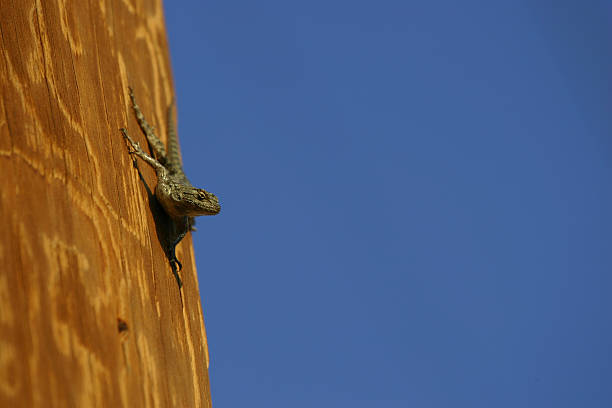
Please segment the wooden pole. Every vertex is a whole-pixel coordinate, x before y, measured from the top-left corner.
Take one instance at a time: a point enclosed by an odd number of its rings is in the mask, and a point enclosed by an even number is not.
[[[89,1],[31,0],[0,0],[0,407],[210,407],[207,346],[190,234],[177,247],[177,257],[183,262],[183,302],[160,240],[159,231],[163,226],[163,212],[147,190],[155,190],[156,176],[146,164],[135,168],[119,129],[126,126],[143,147],[147,145],[129,106],[127,87],[132,84],[143,112],[165,141],[165,112],[174,95],[161,0],[113,0]]]

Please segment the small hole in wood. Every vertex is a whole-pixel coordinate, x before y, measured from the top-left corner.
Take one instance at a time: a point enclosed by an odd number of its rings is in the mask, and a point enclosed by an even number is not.
[[[118,332],[121,333],[125,331],[128,331],[128,324],[123,319],[119,318],[117,318],[118,326]]]

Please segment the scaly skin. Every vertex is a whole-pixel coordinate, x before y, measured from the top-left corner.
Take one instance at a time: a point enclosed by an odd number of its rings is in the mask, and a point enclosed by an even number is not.
[[[129,94],[134,112],[140,127],[145,135],[153,151],[155,158],[143,151],[139,144],[132,139],[125,128],[120,129],[124,137],[129,143],[133,149],[130,153],[135,154],[148,164],[155,169],[158,181],[155,190],[155,196],[173,222],[173,227],[170,233],[171,242],[166,251],[171,266],[180,288],[182,284],[177,272],[182,269],[182,264],[177,260],[175,252],[176,246],[183,238],[189,230],[194,230],[194,217],[204,215],[214,215],[220,213],[220,206],[217,196],[205,190],[193,187],[185,175],[183,170],[179,147],[172,116],[173,102],[168,109],[168,154],[159,138],[155,135],[153,127],[148,124],[135,100],[132,88],[130,86]]]

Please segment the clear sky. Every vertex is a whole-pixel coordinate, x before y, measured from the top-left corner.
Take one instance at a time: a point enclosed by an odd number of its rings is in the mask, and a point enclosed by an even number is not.
[[[166,2],[166,16],[178,102],[179,130],[186,170],[192,182],[219,195],[223,207],[220,216],[199,219],[194,241],[211,359],[210,369],[213,403],[216,407],[329,407],[612,408],[612,5],[609,1],[343,0],[185,0]]]

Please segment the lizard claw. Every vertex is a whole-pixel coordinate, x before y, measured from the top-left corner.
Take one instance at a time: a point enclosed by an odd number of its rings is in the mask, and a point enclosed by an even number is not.
[[[168,251],[168,258],[170,262],[173,266],[174,268],[174,265],[178,265],[178,269],[179,271],[182,270],[182,266],[181,262],[177,259],[175,252],[175,248],[169,248]]]
[[[137,152],[142,150],[138,142],[136,142],[130,137],[126,128],[119,128],[122,133],[124,137],[128,142],[130,146],[129,153],[132,154],[136,154]]]
[[[179,271],[181,271],[182,267],[182,265],[175,256],[173,259],[170,259],[170,263],[173,274],[177,282],[179,290],[180,289],[182,288],[182,281],[179,275]],[[178,266],[178,271],[177,268],[177,264]]]
[[[173,269],[173,273],[177,283],[179,291],[182,288],[183,284],[178,272],[180,271],[177,271],[175,266],[171,269]]]

